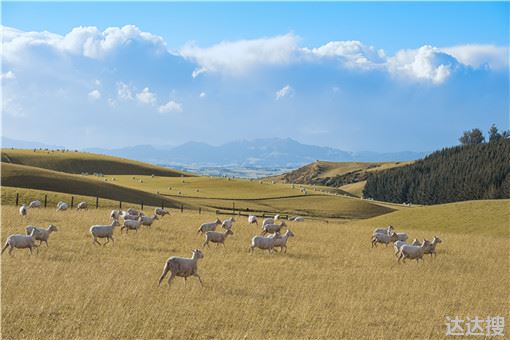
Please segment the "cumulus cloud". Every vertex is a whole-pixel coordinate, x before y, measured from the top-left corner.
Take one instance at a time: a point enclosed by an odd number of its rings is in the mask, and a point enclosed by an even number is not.
[[[155,104],[156,100],[156,95],[150,91],[148,87],[145,87],[142,91],[136,94],[136,97],[139,102],[143,104],[151,104],[151,105]]]
[[[280,89],[281,90],[276,91],[276,100],[280,100],[281,98],[288,97],[292,97],[294,94],[294,89],[289,85],[287,85]]]
[[[133,98],[132,90],[129,85],[126,84],[122,82],[118,82],[117,85],[117,95],[119,99],[124,100],[132,100]]]
[[[206,97],[206,93],[205,92],[201,92],[199,95],[200,98],[202,98]]]
[[[158,108],[158,111],[161,113],[180,112],[182,112],[183,111],[182,104],[172,100],[170,100],[170,101],[163,105]]]
[[[101,92],[96,89],[97,90],[93,90],[88,93],[88,96],[90,100],[95,101],[99,100],[101,97]]]
[[[497,70],[507,69],[509,65],[509,47],[490,45],[469,44],[467,45],[460,45],[451,47],[443,48],[441,50],[456,58],[461,63],[475,68],[486,67]]]
[[[9,72],[1,73],[0,75],[0,79],[11,80],[16,78],[15,75],[15,73],[11,71],[7,71]]]
[[[227,41],[222,42],[207,48],[202,48],[193,43],[188,43],[179,50],[179,55],[194,62],[198,65],[192,75],[194,77],[206,72],[219,72],[237,75],[243,74],[257,66],[268,65],[281,65],[289,63],[298,49],[298,37],[292,34],[287,34],[267,38],[253,39],[249,40]]]

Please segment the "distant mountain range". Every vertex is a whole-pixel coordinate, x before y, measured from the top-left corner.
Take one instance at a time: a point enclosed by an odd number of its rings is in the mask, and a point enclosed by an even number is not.
[[[249,141],[235,141],[218,146],[214,146],[204,143],[190,142],[177,146],[163,146],[141,145],[119,148],[108,149],[104,148],[86,148],[81,151],[104,154],[132,159],[157,164],[171,166],[184,166],[207,167],[211,166],[228,167],[267,168],[289,168],[298,167],[319,160],[323,160],[340,162],[363,161],[381,162],[386,161],[404,161],[418,159],[424,157],[427,153],[407,151],[392,153],[360,152],[349,152],[334,148],[302,144],[290,138],[271,138],[267,139],[257,139]],[[20,141],[2,137],[3,147],[20,147],[24,148],[41,147],[49,147],[43,144]]]

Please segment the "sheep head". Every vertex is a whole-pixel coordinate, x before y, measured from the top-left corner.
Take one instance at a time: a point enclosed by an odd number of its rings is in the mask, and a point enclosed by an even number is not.
[[[53,225],[54,224],[50,224],[48,228],[48,229],[50,232],[54,232],[58,231],[57,226]]]

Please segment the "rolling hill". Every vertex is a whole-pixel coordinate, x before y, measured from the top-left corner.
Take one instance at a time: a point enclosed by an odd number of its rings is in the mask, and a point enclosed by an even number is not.
[[[91,174],[96,173],[101,173],[107,175],[125,174],[126,175],[152,175],[172,177],[189,176],[193,175],[175,170],[146,163],[115,157],[82,152],[68,151],[44,150],[8,149],[3,148],[1,152],[1,162],[28,166],[69,173],[76,174],[87,173]]]

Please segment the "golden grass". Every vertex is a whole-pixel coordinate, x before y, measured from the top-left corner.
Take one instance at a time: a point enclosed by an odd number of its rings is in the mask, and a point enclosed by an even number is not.
[[[59,231],[51,236],[49,249],[42,245],[39,255],[29,256],[27,250],[15,250],[13,257],[2,255],[2,338],[7,339],[29,338],[48,339],[95,339],[118,338],[156,339],[171,338],[185,339],[208,338],[235,339],[300,339],[369,338],[420,339],[445,337],[445,316],[510,316],[508,236],[489,232],[495,225],[488,225],[486,234],[450,232],[433,224],[424,229],[412,223],[413,213],[422,208],[406,210],[408,223],[405,229],[412,237],[428,237],[440,232],[443,240],[435,260],[426,259],[424,264],[412,262],[398,266],[390,247],[371,249],[369,240],[372,228],[380,223],[398,221],[404,212],[397,212],[370,220],[328,224],[317,221],[290,224],[296,236],[289,240],[288,254],[247,253],[250,238],[260,230],[240,219],[234,227],[235,235],[227,240],[225,249],[214,246],[205,249],[205,258],[199,262],[199,271],[204,282],[202,289],[196,279],[189,279],[186,288],[180,278],[170,287],[157,287],[157,281],[166,260],[171,255],[190,256],[192,248],[200,247],[204,239],[194,233],[200,223],[214,219],[215,215],[183,213],[174,213],[155,223],[153,229],[121,235],[117,229],[115,246],[93,246],[88,231],[91,224],[108,222],[109,210],[71,211],[60,213],[47,209],[32,211],[27,220],[21,220],[15,207],[3,206],[2,211],[2,243],[10,233],[21,232],[26,224],[45,225],[52,222],[60,227]],[[466,216],[448,215],[464,224],[478,212],[471,206],[461,211]],[[507,211],[494,209],[494,213],[508,217]]]
[[[362,197],[363,190],[365,186],[366,182],[367,181],[361,181],[359,182],[353,183],[341,186],[340,189],[345,191],[357,197]]]

